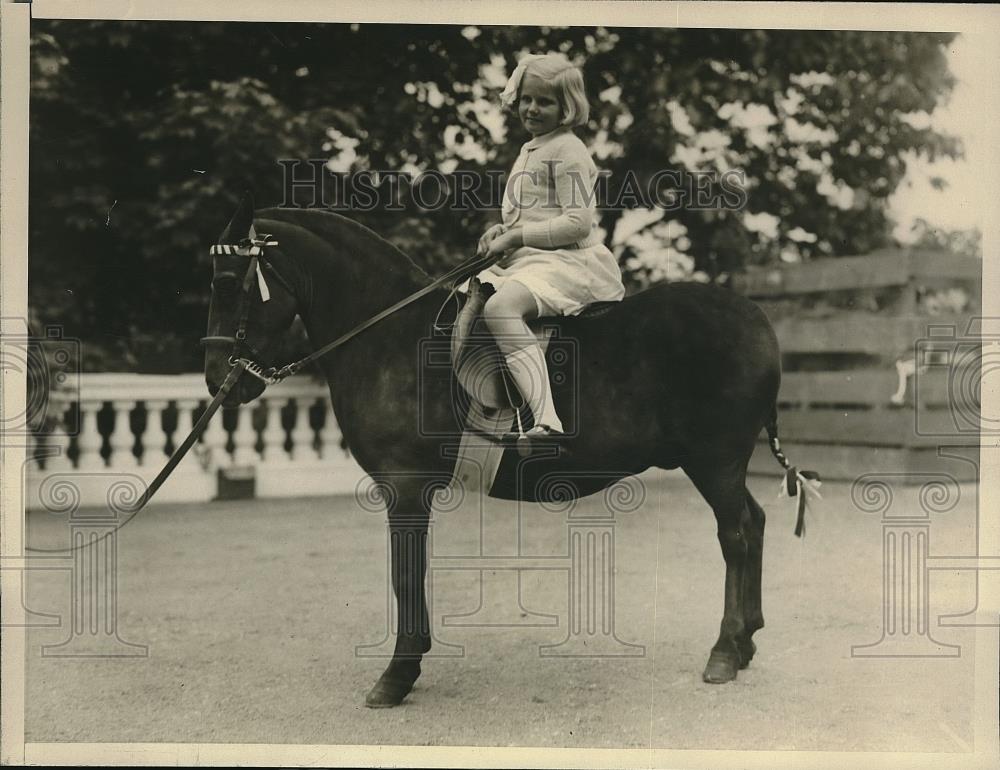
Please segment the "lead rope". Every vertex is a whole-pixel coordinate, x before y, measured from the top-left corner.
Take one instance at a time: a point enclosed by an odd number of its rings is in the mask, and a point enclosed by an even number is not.
[[[344,335],[304,358],[280,368],[265,367],[245,357],[229,356],[231,368],[217,394],[208,405],[182,444],[177,447],[161,470],[133,506],[122,510],[130,516],[104,535],[101,539],[119,531],[142,510],[198,439],[244,371],[270,385],[276,384],[299,370],[303,365],[322,356],[393,313],[450,281],[455,281],[449,300],[456,294],[460,276],[469,271],[478,272],[496,261],[501,256],[487,256],[474,258],[457,266],[430,284],[363,322]],[[258,238],[252,226],[246,245],[217,244],[211,248],[210,254],[236,254],[250,257],[251,261],[244,279],[242,296],[244,300],[235,340],[237,346],[245,339],[245,325],[249,311],[249,303],[246,298],[250,282],[255,278],[263,302],[271,298],[260,264],[265,246],[278,245],[267,234]],[[25,546],[25,552],[49,554],[62,554],[74,552],[86,544],[82,543],[65,549],[48,549]]]
[[[440,307],[435,317],[433,324],[434,331],[438,333],[445,333],[447,327],[440,324],[441,317],[447,305],[454,299],[456,303],[456,320],[457,318],[459,309],[461,308],[461,304],[457,297],[458,287],[460,285],[457,281],[452,287],[447,297]],[[454,326],[454,320],[449,326]]]
[[[194,444],[238,380],[244,370],[242,364],[238,363],[231,368],[218,392],[196,423],[184,441],[174,451],[164,466],[142,494],[133,506],[125,508],[120,511],[131,515],[126,520],[118,524],[110,531],[102,535],[101,539],[119,531],[141,511]],[[90,543],[81,543],[66,549],[45,549],[25,546],[24,550],[28,552],[50,554],[63,554],[75,551]]]

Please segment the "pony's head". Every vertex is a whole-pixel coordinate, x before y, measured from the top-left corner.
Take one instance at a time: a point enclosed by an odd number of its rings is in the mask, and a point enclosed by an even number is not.
[[[272,360],[297,313],[297,301],[290,284],[280,271],[282,256],[280,249],[265,233],[255,233],[253,224],[254,210],[252,197],[247,193],[212,251],[213,271],[207,333],[201,342],[205,347],[205,377],[210,393],[215,396],[237,358],[246,358],[265,368],[282,362]],[[265,387],[264,382],[246,372],[223,402],[226,407],[246,403],[261,395]]]

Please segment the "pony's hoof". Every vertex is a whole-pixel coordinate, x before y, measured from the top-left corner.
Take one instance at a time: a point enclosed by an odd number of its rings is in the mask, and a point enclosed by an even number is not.
[[[739,667],[741,670],[747,668],[754,656],[757,648],[754,642],[750,639],[746,639],[738,642],[740,657],[740,665]]]
[[[737,677],[738,667],[738,663],[735,657],[723,652],[713,650],[711,654],[703,675],[703,681],[712,684],[722,684],[733,680]]]
[[[386,670],[366,696],[366,706],[370,708],[390,708],[400,705],[403,700],[411,691],[416,680],[420,674],[420,663],[408,663],[398,664],[394,663]]]
[[[367,694],[365,700],[366,707],[375,709],[382,708],[391,708],[400,705],[406,696],[412,689],[412,684],[397,681],[393,682],[380,679],[376,684]]]

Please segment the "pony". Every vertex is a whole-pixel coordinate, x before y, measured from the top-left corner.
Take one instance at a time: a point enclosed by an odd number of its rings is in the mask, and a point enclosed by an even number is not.
[[[555,405],[568,430],[563,452],[528,463],[535,479],[566,477],[576,496],[588,495],[649,468],[683,469],[714,513],[725,568],[724,603],[719,635],[710,652],[702,678],[709,683],[731,682],[755,655],[754,633],[765,626],[761,606],[761,575],[765,512],[746,487],[747,467],[761,429],[766,429],[774,455],[786,470],[791,467],[778,446],[776,401],[781,374],[778,340],[764,312],[751,301],[723,287],[693,282],[658,284],[617,303],[594,317],[550,318],[561,338],[572,340],[585,372],[569,392],[554,385]],[[421,371],[418,352],[449,292],[443,288],[431,291],[313,362],[328,384],[334,414],[352,456],[382,489],[388,513],[392,586],[397,602],[397,632],[392,659],[365,698],[369,707],[395,707],[411,691],[431,642],[425,590],[428,521],[433,501],[428,478],[447,485],[455,465],[454,453],[442,452],[445,437],[460,434],[462,417],[454,407],[455,378],[450,370]],[[297,315],[314,349],[321,348],[389,306],[431,284],[431,278],[398,249],[367,228],[343,216],[321,210],[269,208],[256,211],[246,197],[217,241],[221,245],[245,242],[251,232],[270,234],[262,274],[271,296],[265,302],[252,281],[249,256],[215,247],[204,371],[209,392],[214,396],[233,367],[232,344],[242,317],[246,345],[261,366],[271,365]],[[496,485],[499,495],[538,501],[557,493],[565,503],[567,484],[512,483],[508,449]],[[262,394],[267,383],[244,373],[222,403],[229,406],[250,402]]]

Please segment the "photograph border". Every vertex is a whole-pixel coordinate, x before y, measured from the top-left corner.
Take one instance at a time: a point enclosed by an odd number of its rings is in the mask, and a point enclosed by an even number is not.
[[[1000,83],[1000,7],[936,4],[592,2],[557,1],[414,0],[379,3],[347,1],[286,3],[279,8],[265,0],[175,0],[169,4],[142,0],[38,0],[33,3],[4,2],[0,7],[0,238],[0,315],[3,337],[23,333],[23,319],[27,318],[29,26],[31,18],[232,21],[290,21],[447,24],[592,25],[651,27],[727,27],[789,29],[950,31],[984,36],[997,54],[981,77]],[[784,751],[707,751],[643,749],[554,749],[467,747],[140,743],[24,743],[26,629],[16,625],[24,613],[19,601],[20,575],[15,575],[23,545],[24,519],[22,490],[25,447],[0,445],[0,556],[9,568],[1,570],[4,632],[0,653],[2,764],[257,765],[504,767],[824,767],[861,764],[889,767],[956,767],[993,766],[1000,751],[997,728],[1000,649],[997,626],[975,628],[975,734],[972,754]],[[995,513],[983,519],[978,553],[1000,554],[1000,484],[1000,451],[982,452],[979,510]],[[1000,317],[1000,216],[988,217],[983,236],[983,283],[983,315]],[[1000,193],[1000,95],[970,119],[995,131],[987,173]],[[1,393],[3,415],[23,413],[26,394],[25,377],[5,370]],[[995,613],[1000,605],[996,571],[982,571],[980,605]],[[1000,414],[1000,399],[995,379],[982,393],[982,410]],[[1000,449],[1000,438],[981,437],[981,448]]]

